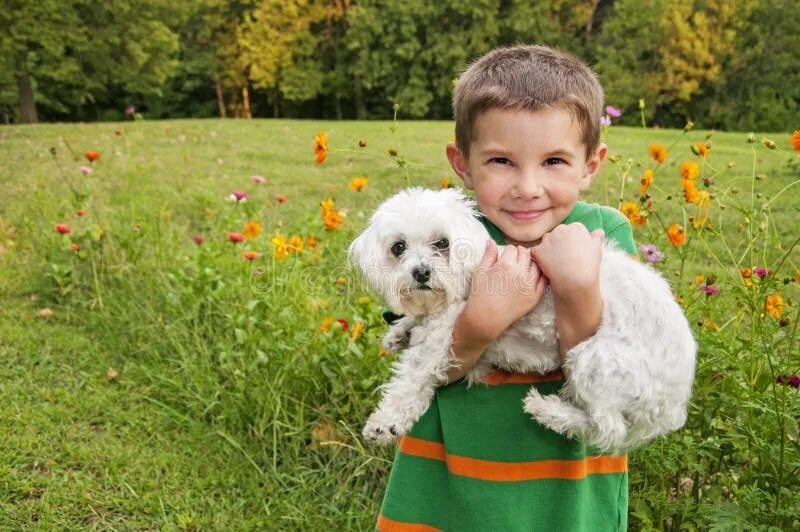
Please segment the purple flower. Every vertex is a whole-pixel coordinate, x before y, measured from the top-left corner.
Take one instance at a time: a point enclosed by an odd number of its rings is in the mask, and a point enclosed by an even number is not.
[[[611,124],[611,120],[609,116],[607,115],[603,115],[600,119],[600,123],[601,127],[609,127]]]
[[[698,288],[706,293],[707,296],[716,295],[718,295],[720,292],[719,288],[716,287],[711,285],[701,284]]]
[[[619,109],[611,105],[607,105],[605,109],[607,114],[611,117],[612,117],[616,118],[621,116],[623,112]]]
[[[249,198],[249,194],[247,192],[239,191],[233,191],[228,198],[230,201],[234,201],[238,203],[241,202],[245,202]]]
[[[251,178],[252,181],[257,184],[262,184],[265,182],[265,178],[263,176],[257,175],[252,175]]]
[[[135,105],[131,104],[127,106],[125,110],[125,114],[130,116],[135,114],[136,113],[136,109]]]
[[[654,244],[644,244],[639,246],[639,249],[643,254],[648,262],[652,264],[658,263],[664,259],[664,255],[657,248]]]
[[[198,245],[202,245],[204,242],[204,237],[201,235],[196,235],[192,237],[193,241]]]
[[[767,274],[768,273],[766,269],[762,267],[756,267],[754,268],[753,269],[753,274],[760,278],[764,278]]]
[[[783,375],[779,375],[775,377],[775,382],[778,384],[784,384],[794,388],[800,388],[800,375],[795,374],[790,376]]]
[[[93,169],[90,167],[86,166],[82,166],[78,169],[85,175],[90,175],[93,173]]]

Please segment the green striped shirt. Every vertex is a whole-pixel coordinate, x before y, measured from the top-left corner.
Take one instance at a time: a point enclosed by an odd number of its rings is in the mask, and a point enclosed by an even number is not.
[[[628,487],[627,456],[602,456],[579,441],[566,438],[541,426],[522,410],[522,401],[531,385],[544,394],[557,393],[564,382],[561,373],[517,375],[497,371],[489,377],[487,384],[468,388],[463,381],[439,388],[429,409],[399,443],[377,525],[380,531],[486,531],[490,530],[505,531],[586,531],[625,530],[627,525]],[[563,223],[580,222],[590,230],[603,229],[607,237],[632,255],[636,253],[630,225],[622,214],[613,209],[579,201]],[[489,220],[482,220],[497,244],[504,244],[503,234]]]

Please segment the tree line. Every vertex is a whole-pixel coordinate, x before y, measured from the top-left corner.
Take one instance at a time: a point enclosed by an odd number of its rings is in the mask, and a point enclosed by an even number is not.
[[[399,117],[449,119],[452,83],[471,60],[497,46],[522,42],[550,44],[580,55],[595,68],[605,88],[607,102],[623,110],[622,123],[640,123],[640,99],[646,121],[666,127],[681,127],[690,119],[702,127],[735,130],[786,130],[796,128],[800,98],[800,61],[797,55],[800,13],[795,0],[259,0],[105,0],[0,0],[0,113],[5,122],[113,120],[139,116],[150,118],[203,117],[391,118],[396,103]]]

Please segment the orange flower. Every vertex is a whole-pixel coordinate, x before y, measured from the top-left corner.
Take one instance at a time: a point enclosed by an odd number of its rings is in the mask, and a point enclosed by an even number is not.
[[[446,176],[442,178],[440,182],[440,188],[444,189],[449,188],[452,186],[448,177]]]
[[[308,236],[306,240],[306,245],[311,248],[315,248],[318,244],[318,240],[313,236]]]
[[[643,225],[647,222],[647,218],[643,214],[635,203],[631,202],[624,202],[621,207],[620,210],[629,220],[632,224],[639,225]]]
[[[651,169],[647,169],[644,174],[640,181],[640,193],[639,191],[640,196],[645,195],[653,179],[653,172]]]
[[[772,293],[766,298],[765,305],[765,312],[771,316],[775,318],[780,318],[784,307],[784,301],[782,297],[779,293]]]
[[[666,148],[662,145],[658,144],[651,144],[648,148],[649,155],[652,159],[660,164],[664,163],[668,155]]]
[[[64,224],[56,224],[55,226],[55,230],[59,233],[63,234],[67,234],[71,232],[71,228],[68,225]]]
[[[253,220],[246,223],[243,230],[243,234],[246,238],[250,239],[254,239],[260,234],[262,229],[260,223]]]
[[[352,332],[351,330],[351,336],[352,340],[356,341],[361,334],[361,333],[364,328],[364,322],[360,321],[358,321],[354,324]]]
[[[356,177],[351,180],[348,184],[348,189],[355,191],[361,191],[367,186],[368,182],[368,178],[364,177]]]
[[[75,243],[70,244],[70,248],[71,250],[76,252],[80,250],[80,248],[79,244]]]
[[[293,236],[288,240],[287,247],[288,251],[298,253],[303,250],[303,239],[299,236]]]
[[[709,145],[704,142],[693,144],[692,148],[692,152],[701,157],[704,158],[708,155],[710,149]]]
[[[325,317],[322,322],[319,328],[320,332],[327,332],[334,321],[331,317]]]
[[[100,153],[97,151],[93,150],[89,150],[83,153],[84,156],[91,164],[100,158]]]
[[[287,257],[289,252],[288,247],[285,236],[279,234],[272,238],[271,242],[274,247],[274,256],[279,260],[283,260]]]
[[[700,169],[696,162],[692,161],[684,161],[681,165],[679,171],[681,176],[685,179],[689,179],[693,180],[700,175]]]
[[[795,130],[793,134],[790,138],[790,142],[792,145],[794,150],[798,152],[800,152],[800,130]]]
[[[235,243],[239,243],[243,241],[245,239],[244,238],[241,234],[233,232],[231,232],[227,234],[227,239],[231,242]]]
[[[325,161],[327,157],[328,147],[328,143],[327,134],[324,132],[320,132],[315,136],[314,143],[314,152],[316,156],[315,161],[316,164],[321,164]]]
[[[672,224],[667,230],[667,234],[670,241],[674,246],[679,246],[684,244],[686,239],[685,229],[681,225],[677,224]]]
[[[322,218],[325,228],[329,230],[335,230],[343,223],[343,219],[341,215],[333,206],[333,200],[329,198],[321,202]]]
[[[699,198],[699,193],[696,187],[694,180],[690,179],[682,179],[681,186],[684,191],[684,196],[687,203],[696,203]]]
[[[252,261],[259,258],[260,257],[260,253],[256,251],[252,250],[248,250],[243,253],[243,258],[248,261]]]

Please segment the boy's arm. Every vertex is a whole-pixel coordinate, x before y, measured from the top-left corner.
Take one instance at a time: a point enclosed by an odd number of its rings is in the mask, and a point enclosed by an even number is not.
[[[454,325],[451,354],[454,363],[447,375],[448,382],[453,382],[461,378],[473,368],[487,347],[509,326],[530,311],[539,301],[544,293],[545,281],[526,248],[508,245],[499,259],[497,245],[489,239],[482,261],[473,273],[469,296],[464,309]]]

